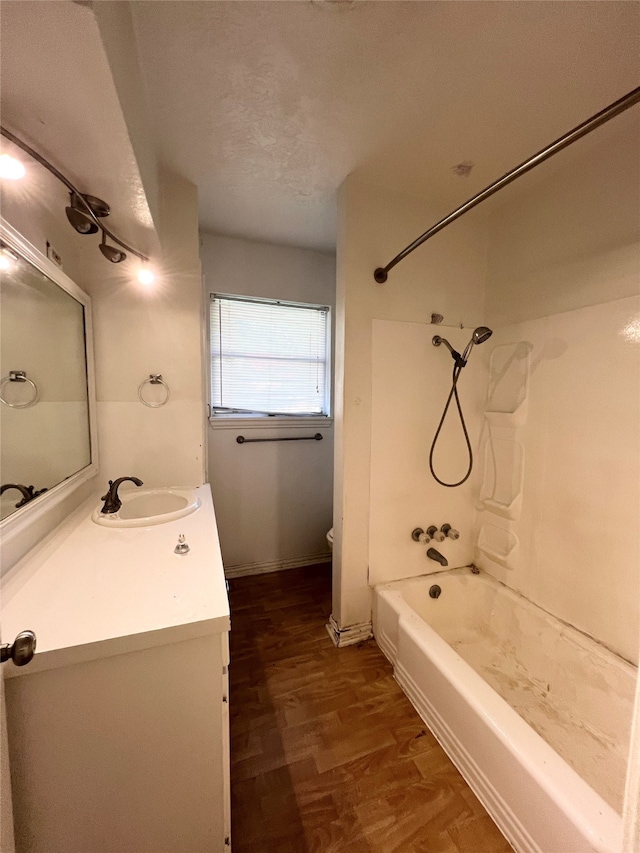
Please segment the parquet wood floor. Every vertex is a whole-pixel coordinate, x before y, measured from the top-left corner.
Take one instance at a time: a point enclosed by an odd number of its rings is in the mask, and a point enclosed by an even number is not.
[[[235,853],[511,853],[511,849],[393,679],[391,667],[373,640],[343,649],[335,649],[324,627],[331,609],[331,566],[324,565],[230,580],[230,598],[232,615],[230,685],[232,817],[232,848]]]

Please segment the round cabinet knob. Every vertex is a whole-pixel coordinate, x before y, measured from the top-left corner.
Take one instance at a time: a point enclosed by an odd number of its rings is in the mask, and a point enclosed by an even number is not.
[[[23,666],[29,663],[33,659],[36,648],[36,636],[34,632],[30,630],[25,630],[18,634],[13,644],[5,644],[0,647],[0,662],[3,663],[11,659],[16,666]]]

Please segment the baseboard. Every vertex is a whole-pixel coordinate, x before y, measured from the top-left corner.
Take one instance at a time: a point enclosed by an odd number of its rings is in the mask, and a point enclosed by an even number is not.
[[[240,565],[226,566],[224,572],[227,579],[275,572],[283,570],[296,568],[330,562],[332,556],[330,551],[323,553],[293,558],[286,560],[259,562]]]
[[[335,646],[339,648],[355,644],[369,639],[373,637],[372,622],[360,623],[343,628],[339,628],[332,614],[326,628]]]

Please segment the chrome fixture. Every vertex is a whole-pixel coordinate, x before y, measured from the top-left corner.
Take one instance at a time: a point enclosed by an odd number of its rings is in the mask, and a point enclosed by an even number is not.
[[[150,374],[148,379],[146,379],[138,386],[138,396],[140,401],[146,406],[153,408],[158,408],[167,404],[170,398],[170,388],[162,376],[162,374]],[[155,386],[161,385],[165,388],[163,400],[152,402],[145,399],[142,392],[144,388],[148,384]]]
[[[424,543],[422,544],[427,544],[433,540],[440,542],[444,541],[445,537],[445,533],[439,530],[435,525],[431,525],[425,531],[421,528],[415,528],[412,532],[411,536],[414,541]]]
[[[427,528],[426,533],[430,537],[429,541],[432,539],[438,542],[442,542],[445,538],[445,534],[441,531],[434,525],[432,525]]]
[[[4,644],[0,646],[0,663],[4,663],[11,659],[16,666],[23,666],[29,663],[33,659],[36,648],[36,636],[34,632],[30,630],[23,630],[16,637],[13,644]]]
[[[126,253],[121,250],[106,244],[106,236],[103,231],[101,243],[99,248],[104,257],[113,263],[119,263],[127,258]]]
[[[457,367],[462,368],[466,365],[473,346],[485,342],[493,334],[492,330],[484,326],[480,326],[473,331],[472,336],[462,355],[454,349],[446,339],[438,335],[432,337],[432,344],[437,347],[444,344],[450,352],[454,360]]]
[[[77,232],[81,234],[92,234],[101,231],[103,239],[100,249],[105,257],[112,262],[117,263],[125,259],[126,255],[123,251],[117,261],[112,253],[118,251],[104,244],[105,237],[145,263],[149,261],[148,257],[127,244],[110,231],[100,220],[108,216],[110,212],[109,205],[97,197],[81,193],[73,183],[44,157],[4,127],[0,127],[0,134],[27,154],[41,165],[68,188],[71,198],[70,204],[65,210],[68,220]]]
[[[442,315],[438,313],[433,313],[431,314],[431,318],[430,320],[431,324],[440,324],[442,323],[444,319],[443,315]]]
[[[32,380],[28,378],[25,371],[17,370],[10,370],[8,376],[0,380],[0,403],[6,405],[11,408],[18,409],[28,408],[34,405],[38,401],[39,395],[39,391],[36,385]],[[5,391],[4,387],[6,383],[27,383],[31,388],[31,396],[26,402],[20,403],[15,402],[13,403],[5,399],[2,395]]]
[[[109,488],[107,492],[101,499],[105,502],[100,513],[107,514],[116,513],[122,505],[118,495],[118,489],[121,484],[126,481],[131,481],[138,487],[142,486],[143,482],[139,479],[135,477],[123,477],[113,481],[109,480]]]
[[[429,596],[434,599],[437,599],[440,595],[442,590],[440,586],[434,583],[429,589]]]
[[[178,542],[174,549],[174,553],[180,555],[187,554],[190,550],[190,546],[186,543],[184,534],[179,534]]]
[[[441,527],[441,531],[445,537],[455,540],[459,539],[460,535],[459,531],[452,528],[450,524],[445,524]]]
[[[472,340],[470,343],[471,345],[476,344],[480,344],[484,342],[493,334],[492,330],[487,327],[481,326],[475,329],[472,335]]]
[[[47,488],[36,490],[33,485],[27,486],[20,484],[5,484],[0,486],[0,496],[6,491],[12,489],[19,491],[22,495],[22,499],[15,505],[16,508],[20,508],[48,490]]]
[[[454,363],[451,388],[439,423],[432,442],[429,455],[429,465],[432,476],[440,484],[446,487],[457,487],[464,483],[470,476],[473,466],[473,454],[457,390],[457,384],[461,371],[466,365],[473,346],[485,342],[494,333],[488,327],[480,326],[473,331],[471,338],[462,354],[456,351],[447,340],[437,335],[433,337],[432,342],[435,347],[444,344],[451,353]],[[449,408],[452,398],[455,400],[467,448],[469,462],[467,471],[462,479],[454,483],[449,483],[440,479],[435,472],[433,464],[433,457],[437,441]]]
[[[640,86],[633,90],[577,126],[502,176],[431,227],[396,256],[384,267],[377,268],[374,272],[374,280],[379,284],[387,281],[389,271],[418,247],[447,226],[489,197],[552,156],[636,104],[640,101]]]
[[[70,192],[70,206],[65,208],[67,218],[76,231],[82,235],[97,233],[99,227],[95,220],[109,215],[110,209],[107,203],[96,197],[84,194],[80,195],[74,192]],[[87,207],[92,212],[93,218],[86,214]]]
[[[435,561],[444,567],[448,566],[448,561],[440,552],[433,548],[429,548],[427,551],[427,555],[430,559]]]

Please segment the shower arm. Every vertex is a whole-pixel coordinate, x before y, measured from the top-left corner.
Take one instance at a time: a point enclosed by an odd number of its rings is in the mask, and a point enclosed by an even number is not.
[[[468,353],[470,352],[471,342],[467,347],[463,355],[456,351],[446,339],[436,335],[432,340],[433,346],[439,346],[443,344],[447,347],[457,367],[461,369],[466,366]]]
[[[384,267],[377,268],[374,272],[374,278],[377,283],[383,283],[387,281],[389,271],[421,245],[440,231],[483,201],[544,161],[639,102],[640,102],[640,86],[633,90],[577,126],[502,176],[431,227],[397,255]]]

